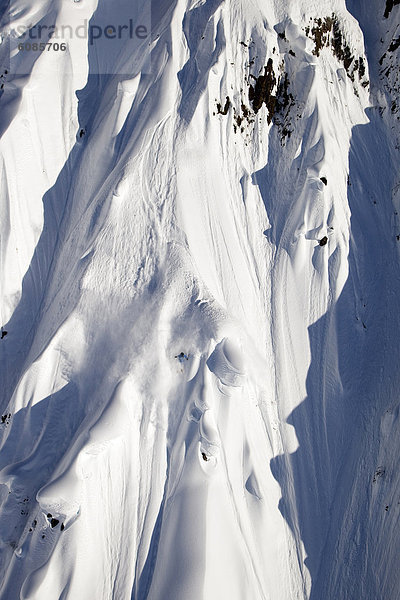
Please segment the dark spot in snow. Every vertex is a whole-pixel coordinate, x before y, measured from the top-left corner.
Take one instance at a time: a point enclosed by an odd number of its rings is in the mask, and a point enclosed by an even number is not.
[[[379,477],[380,478],[381,478],[385,476],[385,467],[381,466],[376,469],[376,470],[373,477],[373,483],[375,483]]]
[[[325,177],[320,177],[320,179],[325,186],[327,185],[327,178]]]
[[[290,55],[294,57],[296,57],[296,56],[295,52],[291,49],[290,48],[289,53]]]
[[[50,523],[51,527],[53,528],[57,526],[59,522],[59,520],[55,518],[51,518]]]
[[[79,132],[79,137],[82,138],[86,133],[86,129],[82,128],[81,128]]]
[[[37,524],[37,520],[36,519],[32,522],[31,527],[29,530],[31,532],[35,529]]]
[[[328,240],[327,236],[324,236],[320,241],[319,239],[319,244],[320,246],[324,246],[326,245]]]
[[[46,538],[45,537],[44,533],[43,535],[42,533],[42,539]]]
[[[242,41],[240,41],[240,44],[244,46],[244,47],[248,47],[246,43]]]
[[[52,516],[52,514],[51,513],[47,513],[47,518],[51,518]]]
[[[203,451],[202,453],[202,457],[204,461],[208,461],[209,460],[207,456]]]
[[[65,523],[62,523],[60,529],[62,531],[63,531],[65,527],[64,524]]]
[[[8,414],[2,415],[1,418],[1,423],[7,425],[10,423],[11,415],[9,412]]]
[[[2,329],[1,332],[1,339],[2,339],[9,333],[6,330]]]
[[[389,505],[386,505],[385,510],[387,513],[389,509]]]

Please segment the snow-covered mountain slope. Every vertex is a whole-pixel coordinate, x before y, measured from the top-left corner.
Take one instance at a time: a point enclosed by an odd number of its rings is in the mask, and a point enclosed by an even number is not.
[[[400,332],[399,42],[400,4],[395,0],[200,0],[107,1],[13,0],[1,4],[0,86],[1,240],[0,598],[6,600],[203,600],[396,600],[400,590],[398,521],[400,516],[398,339]],[[66,50],[17,48],[35,40],[15,36],[23,28],[75,32],[83,24],[93,35],[52,38]],[[131,20],[144,34],[117,41],[106,35]]]

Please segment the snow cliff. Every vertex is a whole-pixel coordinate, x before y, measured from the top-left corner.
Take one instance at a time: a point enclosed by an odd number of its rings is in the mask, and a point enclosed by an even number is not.
[[[400,589],[398,522],[400,518],[399,421],[400,250],[399,7],[398,0],[145,0],[135,3],[125,0],[13,0],[0,4],[0,315],[1,319],[0,520],[0,598],[6,600],[296,600],[396,600]],[[47,47],[20,31],[45,32],[55,32]],[[71,36],[83,23],[86,36]]]

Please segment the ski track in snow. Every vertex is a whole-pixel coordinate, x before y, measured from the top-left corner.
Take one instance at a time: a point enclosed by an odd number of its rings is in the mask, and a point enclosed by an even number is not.
[[[398,567],[400,488],[397,465],[398,445],[399,222],[398,27],[400,6],[373,1],[367,6],[358,0],[170,1],[131,3],[84,2],[14,0],[0,9],[0,315],[1,319],[0,522],[0,598],[31,600],[214,600],[396,600],[400,583]],[[152,18],[149,36],[117,46],[76,41],[64,52],[10,52],[11,29],[21,25],[109,22],[114,16],[126,21],[134,15],[138,19]],[[265,103],[254,109],[262,85]]]

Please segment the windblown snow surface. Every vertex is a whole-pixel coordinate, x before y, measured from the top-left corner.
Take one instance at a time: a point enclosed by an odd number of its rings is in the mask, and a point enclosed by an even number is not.
[[[397,600],[400,596],[400,467],[400,337],[399,18],[399,0],[146,0],[141,4],[131,0],[14,0],[2,4],[0,59],[1,310],[0,598],[32,600]],[[146,36],[131,38],[116,46],[108,40],[71,39],[65,52],[17,50],[16,26],[110,23],[131,18],[139,24],[152,19]]]

